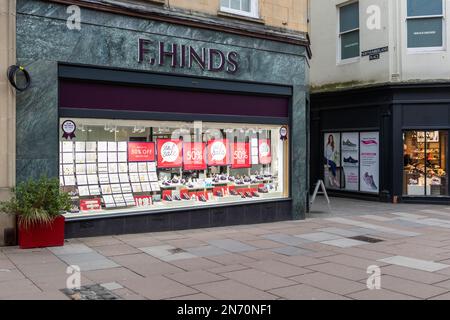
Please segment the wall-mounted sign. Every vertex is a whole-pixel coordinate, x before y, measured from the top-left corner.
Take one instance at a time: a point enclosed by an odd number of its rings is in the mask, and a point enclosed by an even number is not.
[[[369,50],[365,51],[364,50],[361,54],[362,57],[375,55],[383,53],[388,52],[388,47],[386,46],[387,47],[383,47]]]
[[[212,48],[196,47],[182,44],[159,42],[146,39],[138,39],[138,61],[141,63],[147,63],[151,65],[163,66],[169,63],[172,68],[186,68],[190,69],[196,67],[206,71],[215,72],[225,72],[231,74],[235,74],[239,69],[239,54],[234,51],[225,52],[221,50]]]
[[[374,54],[369,56],[369,61],[375,60],[379,60],[380,58],[380,54]]]
[[[154,162],[155,160],[155,144],[152,142],[129,142],[128,145],[128,162]]]
[[[181,140],[163,139],[158,139],[157,143],[158,153],[158,168],[174,168],[181,167],[183,158],[182,157],[182,148],[183,144]]]

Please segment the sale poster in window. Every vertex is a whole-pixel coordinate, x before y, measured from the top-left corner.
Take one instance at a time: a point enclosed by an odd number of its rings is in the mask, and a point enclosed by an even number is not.
[[[365,192],[375,193],[379,193],[379,132],[365,132],[360,134],[360,191]]]
[[[177,168],[182,166],[183,157],[182,156],[182,151],[183,143],[181,140],[163,139],[157,139],[158,161],[158,168]]]
[[[83,211],[94,211],[101,210],[101,199],[97,198],[93,199],[84,199],[80,200],[80,210]]]
[[[250,144],[248,143],[241,142],[237,142],[232,144],[232,168],[236,169],[241,168],[249,168],[251,167],[250,148]]]
[[[155,161],[155,144],[152,142],[129,142],[128,145],[128,162],[151,162]]]
[[[183,166],[184,170],[207,170],[206,161],[206,143],[196,142],[194,143],[183,143]]]
[[[209,141],[207,146],[208,162],[208,166],[226,166],[230,164],[229,143],[227,139],[222,140],[213,140]]]
[[[343,187],[344,190],[353,191],[359,191],[359,132],[353,132],[351,133],[342,133],[341,143],[342,163],[343,173],[345,181],[345,185]]]
[[[271,164],[272,160],[271,149],[271,141],[268,139],[260,139],[259,142],[258,153],[259,151],[259,163],[264,165]]]

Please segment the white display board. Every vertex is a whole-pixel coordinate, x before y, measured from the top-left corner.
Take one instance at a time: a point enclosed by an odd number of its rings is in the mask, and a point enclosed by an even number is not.
[[[360,135],[360,191],[362,192],[379,193],[379,132],[361,132]]]

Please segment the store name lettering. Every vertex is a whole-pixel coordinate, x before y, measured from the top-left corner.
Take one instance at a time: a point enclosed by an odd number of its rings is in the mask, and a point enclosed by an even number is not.
[[[169,61],[172,68],[186,68],[190,69],[196,66],[203,70],[213,72],[225,72],[231,74],[237,73],[239,69],[239,56],[237,52],[232,51],[226,52],[216,49],[201,48],[197,49],[188,45],[181,45],[173,43],[156,42],[151,40],[143,39],[139,39],[138,58],[139,63],[148,63],[151,65],[165,66]]]

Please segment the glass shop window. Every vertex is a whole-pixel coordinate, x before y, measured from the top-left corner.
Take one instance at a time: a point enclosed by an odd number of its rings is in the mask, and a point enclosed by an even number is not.
[[[244,124],[193,122],[146,121],[88,119],[61,119],[61,124],[68,120],[73,121],[76,126],[73,139],[67,138],[61,128],[60,155],[60,183],[63,190],[72,194],[73,207],[68,216],[78,216],[156,210],[167,210],[182,208],[224,204],[245,204],[251,202],[288,197],[288,143],[280,138],[281,126]]]
[[[404,134],[404,176],[403,180],[404,194],[410,196],[448,196],[448,180],[447,176],[448,164],[447,160],[448,156],[448,131],[406,131]]]

